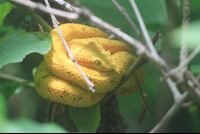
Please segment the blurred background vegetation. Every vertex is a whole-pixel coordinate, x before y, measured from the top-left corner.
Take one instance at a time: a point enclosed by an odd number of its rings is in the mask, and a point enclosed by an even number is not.
[[[149,132],[154,127],[153,122],[157,124],[173,104],[173,98],[168,85],[164,82],[158,82],[161,75],[160,69],[150,62],[144,65],[146,77],[144,83],[141,88],[147,92],[147,101],[153,118],[152,122],[149,112],[147,112],[140,128],[138,124],[137,119],[142,109],[142,100],[139,92],[125,97],[117,97],[121,114],[129,125],[126,132]],[[162,57],[171,63],[177,65],[179,59],[178,55],[179,53],[179,49],[174,47],[172,42],[165,35],[172,30],[178,27],[180,27],[182,19],[182,0],[153,0],[149,1],[145,0],[135,0],[141,13],[151,38],[152,38],[158,29],[161,33],[163,35],[156,44],[155,47],[163,52]],[[17,119],[23,117],[34,120],[37,122],[43,122],[47,105],[47,101],[38,95],[34,89],[26,86],[21,86],[14,95],[9,98],[7,102],[8,113],[7,114],[10,119]],[[119,28],[124,32],[133,37],[139,40],[134,31],[126,20],[112,3],[107,0],[80,0],[81,4],[92,11],[95,15],[114,26]],[[191,110],[191,108],[182,108],[175,116],[164,129],[163,132],[200,132],[200,125],[199,121],[200,119],[199,112]],[[26,56],[22,62],[5,65],[1,68],[1,72],[6,74],[33,81],[33,75],[32,70],[40,64],[44,60],[42,55],[37,53],[33,53]],[[31,20],[28,15],[14,6],[13,6],[12,10],[6,17],[0,29],[0,38],[15,34],[20,34],[26,32],[22,27],[24,23],[22,18],[26,18],[27,20]],[[199,21],[200,7],[200,0],[193,0],[191,8],[191,22]],[[132,8],[128,0],[117,0],[126,10],[139,29],[139,25]],[[191,64],[199,63],[199,56],[193,60]],[[6,81],[0,78],[0,84]]]

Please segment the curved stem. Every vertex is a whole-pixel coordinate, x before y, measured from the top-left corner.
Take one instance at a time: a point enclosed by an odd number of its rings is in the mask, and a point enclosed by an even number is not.
[[[0,79],[11,80],[12,81],[23,82],[27,81],[27,80],[19,78],[5,74],[0,73]],[[27,86],[35,88],[34,87],[34,83],[30,83],[26,84]]]

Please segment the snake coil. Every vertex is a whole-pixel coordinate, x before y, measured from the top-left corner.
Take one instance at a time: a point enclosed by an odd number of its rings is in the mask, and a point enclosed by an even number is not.
[[[38,67],[35,74],[34,80],[35,88],[39,95],[46,99],[57,102],[77,107],[88,107],[93,105],[99,102],[105,95],[109,91],[115,88],[120,82],[125,72],[136,59],[136,57],[132,54],[134,50],[127,45],[117,40],[113,40],[109,39],[109,35],[96,28],[93,28],[85,25],[69,23],[60,25],[59,27],[72,53],[79,64],[81,69],[90,81],[95,84],[95,91],[94,93],[89,90],[87,85],[78,69],[77,69],[75,64],[70,58],[62,42],[56,29],[53,29],[50,34],[52,35],[52,45],[51,49],[48,53],[44,55],[44,60]],[[128,94],[134,93],[138,89],[138,85],[136,81],[134,76],[132,75],[115,94],[122,96]],[[142,84],[144,80],[144,71],[142,67],[140,67],[134,72],[140,84]]]

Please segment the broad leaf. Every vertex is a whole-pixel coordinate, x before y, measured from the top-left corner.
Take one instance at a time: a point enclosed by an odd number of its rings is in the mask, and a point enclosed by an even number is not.
[[[35,33],[28,33],[21,35],[15,35],[8,37],[0,39],[0,68],[4,65],[8,64],[9,63],[17,63],[22,61],[24,57],[30,53],[37,52],[43,54],[47,53],[51,48],[51,42],[52,42],[50,34],[48,37],[48,33],[44,32],[37,32]],[[45,38],[46,37],[48,38]]]
[[[100,123],[98,122],[101,120],[100,113],[100,108],[98,104],[95,105],[90,107],[88,107],[82,108],[69,106],[68,109],[69,109],[70,119],[74,120],[73,121],[73,122],[79,131],[80,132],[95,133]]]
[[[6,102],[4,97],[0,91],[0,133],[64,133],[68,132],[61,127],[55,124],[48,123],[46,124],[37,123],[37,122],[27,119],[9,120],[6,116],[7,111],[6,106]]]
[[[25,119],[19,119],[17,120],[12,121],[8,120],[5,120],[4,123],[0,124],[0,133],[64,133],[68,132],[66,131],[61,127],[55,124],[49,124],[51,123],[45,124],[38,123],[36,122],[31,120]]]
[[[10,12],[12,8],[12,4],[8,2],[6,2],[3,0],[4,1],[1,0],[0,3],[0,28],[3,23],[4,19],[9,12]],[[4,2],[6,3],[3,3]],[[1,4],[2,3],[4,4]]]

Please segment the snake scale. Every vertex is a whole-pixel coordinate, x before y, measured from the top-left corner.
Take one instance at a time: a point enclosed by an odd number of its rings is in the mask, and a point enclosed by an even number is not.
[[[78,69],[75,64],[70,58],[62,42],[56,29],[53,29],[50,34],[52,35],[52,45],[51,49],[48,53],[44,55],[44,60],[38,67],[35,74],[34,80],[35,88],[39,95],[46,99],[76,107],[88,107],[93,105],[99,102],[105,96],[107,92],[112,90],[117,87],[126,71],[137,58],[133,55],[133,49],[121,41],[109,39],[109,35],[98,29],[90,27],[85,25],[70,23],[60,25],[59,27],[72,53],[80,66],[80,67],[89,80],[95,85],[94,89],[96,89],[94,93],[89,90],[87,85]],[[138,85],[134,76],[132,75],[124,84],[115,94],[122,96],[128,94],[134,93],[138,89]],[[144,68],[140,67],[134,72],[140,84],[142,84],[144,80],[145,74],[143,69]]]

